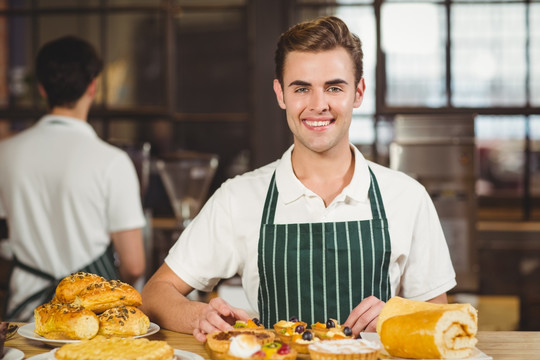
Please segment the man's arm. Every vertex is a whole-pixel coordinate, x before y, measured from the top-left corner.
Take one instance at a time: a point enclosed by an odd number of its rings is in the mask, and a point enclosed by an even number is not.
[[[111,236],[115,250],[119,258],[119,269],[121,280],[130,284],[134,284],[137,279],[144,275],[146,264],[145,253],[141,228],[116,232],[111,234]]]
[[[141,309],[150,319],[164,328],[178,332],[191,333],[201,342],[206,341],[206,334],[216,331],[230,331],[235,320],[246,320],[250,317],[244,310],[233,307],[220,298],[214,298],[208,304],[190,300],[186,297],[193,289],[170,269],[167,264],[163,264],[150,279],[142,290],[143,303]]]

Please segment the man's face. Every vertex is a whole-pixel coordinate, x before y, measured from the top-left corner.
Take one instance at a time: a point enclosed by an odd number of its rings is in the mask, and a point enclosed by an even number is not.
[[[348,133],[352,117],[352,111],[361,105],[365,86],[363,79],[356,85],[354,76],[355,72],[353,62],[350,56],[344,48],[339,47],[332,50],[313,53],[293,51],[287,55],[284,65],[282,88],[278,80],[274,80],[274,89],[280,107],[286,110],[288,124],[294,136],[295,148],[303,147],[304,149],[319,153],[327,152],[339,146],[344,146],[348,148],[349,140]]]

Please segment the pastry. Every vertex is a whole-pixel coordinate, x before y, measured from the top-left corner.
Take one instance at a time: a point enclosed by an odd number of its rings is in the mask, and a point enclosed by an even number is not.
[[[325,324],[318,322],[312,325],[312,328],[316,336],[323,340],[350,339],[352,339],[352,330],[350,327],[342,326],[337,320],[333,319],[328,319]]]
[[[378,333],[385,350],[392,356],[410,358],[425,358],[434,359],[443,358],[447,359],[466,358],[470,356],[477,341],[476,337],[477,327],[477,316],[476,311],[470,304],[434,304],[400,298],[395,301],[388,300],[380,314],[384,313]]]
[[[164,341],[150,340],[143,338],[138,339],[128,338],[121,338],[115,337],[108,339],[102,336],[96,336],[95,338],[77,343],[67,344],[58,349],[55,353],[56,360],[153,360],[172,360],[174,357],[174,349]]]
[[[129,284],[116,280],[109,280],[111,281],[96,282],[89,285],[79,292],[72,303],[93,311],[97,313],[100,313],[110,308],[123,305],[128,306],[140,306],[142,303],[142,299],[139,292]]]
[[[381,349],[380,345],[370,341],[359,339],[341,339],[339,340],[330,340],[317,342],[308,346],[309,353],[312,360],[376,360]]]
[[[119,306],[106,310],[98,316],[99,322],[99,326],[98,335],[103,335],[108,337],[113,336],[122,336],[120,337],[137,336],[142,335],[147,333],[150,323],[149,319],[142,311],[135,307],[129,306]]]
[[[306,329],[308,324],[302,321],[301,321],[296,317],[294,316],[289,319],[289,321],[285,320],[281,320],[274,324],[274,329],[276,332],[278,334],[282,332],[287,329],[294,328],[292,329],[293,331],[295,327],[299,325],[303,325]]]
[[[69,304],[59,304],[47,303],[37,307],[34,311],[35,323],[35,333],[49,339],[72,339],[77,340],[93,338],[97,333],[99,328],[99,321],[97,315],[93,312],[82,307]]]
[[[244,329],[249,330],[265,330],[265,327],[261,324],[259,319],[258,318],[254,318],[246,321],[237,320],[233,326],[236,329],[240,330]]]
[[[259,343],[262,344],[273,342],[275,338],[275,333],[265,330],[256,330],[252,331],[248,330],[233,330],[229,331],[215,332],[207,335],[207,344],[210,349],[215,352],[220,353],[225,353],[228,351],[231,340],[234,337],[243,334],[247,334],[254,335]]]
[[[94,274],[83,272],[79,272],[70,275],[66,277],[60,281],[56,288],[56,293],[55,298],[50,302],[68,303],[72,303],[80,292],[90,285],[99,282],[104,282],[107,280],[100,276]]]
[[[313,331],[309,330],[305,330],[304,332],[300,333],[294,333],[291,337],[289,345],[299,353],[304,354],[309,354],[308,346],[317,342],[321,339],[314,335]]]
[[[287,344],[283,344],[276,342],[271,342],[261,345],[255,335],[251,334],[243,333],[232,338],[229,348],[223,359],[230,360],[255,359],[260,360],[268,359],[275,360],[292,360],[296,359],[296,351],[290,348]]]

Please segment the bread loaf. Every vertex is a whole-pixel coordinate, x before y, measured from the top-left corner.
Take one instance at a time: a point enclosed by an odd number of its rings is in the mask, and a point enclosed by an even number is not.
[[[129,306],[122,306],[113,308],[107,310],[98,316],[100,327],[99,325],[98,335],[103,335],[107,337],[114,336],[120,336],[122,337],[143,335],[147,333],[150,323],[149,318],[140,310],[135,307]]]
[[[111,308],[123,305],[128,306],[140,306],[142,303],[142,299],[139,292],[129,284],[116,280],[112,280],[108,281],[96,282],[87,286],[80,292],[78,294],[72,303],[93,311],[99,314],[104,311]]]
[[[56,296],[52,302],[67,303],[72,303],[80,292],[92,284],[100,282],[104,282],[107,280],[99,275],[83,272],[79,272],[70,275],[61,280],[57,286],[56,291]]]
[[[433,304],[424,302],[402,299],[391,298],[386,304],[380,314],[377,326],[380,339],[385,349],[391,356],[416,359],[450,359],[465,358],[470,356],[477,341],[476,337],[477,327],[477,311],[469,304]]]
[[[35,323],[35,333],[49,339],[72,339],[77,340],[93,338],[97,333],[99,328],[99,321],[97,315],[93,312],[87,309],[69,304],[59,304],[47,303],[37,307],[34,311]]]

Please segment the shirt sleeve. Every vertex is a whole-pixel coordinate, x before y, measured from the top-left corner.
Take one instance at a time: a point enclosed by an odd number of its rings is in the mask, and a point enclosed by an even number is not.
[[[139,181],[133,163],[126,153],[122,152],[112,164],[107,174],[108,190],[108,204],[107,208],[108,222],[108,228],[109,232],[115,232],[140,228],[144,227],[145,223],[145,219],[142,207],[140,192]]]
[[[165,263],[184,281],[195,289],[202,291],[211,291],[221,279],[230,278],[239,272],[241,262],[239,253],[241,246],[236,246],[238,240],[234,230],[231,211],[228,205],[227,196],[222,185],[207,202],[195,218],[183,232],[165,259]]]
[[[396,294],[407,298],[425,301],[433,298],[451,289],[456,285],[455,274],[451,260],[449,251],[441,225],[435,208],[429,195],[424,189],[422,199],[415,219],[409,256],[405,270],[402,276],[401,287],[401,294]]]

